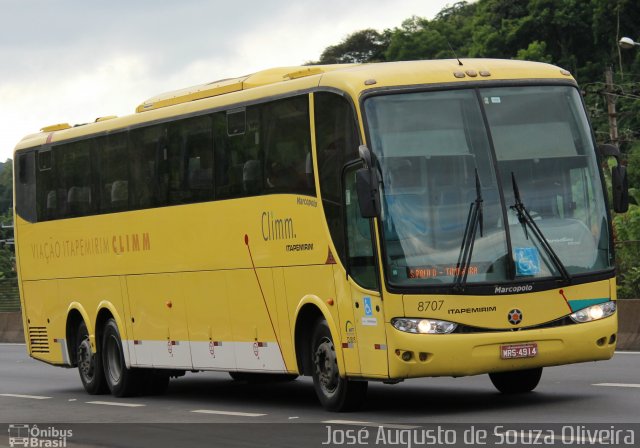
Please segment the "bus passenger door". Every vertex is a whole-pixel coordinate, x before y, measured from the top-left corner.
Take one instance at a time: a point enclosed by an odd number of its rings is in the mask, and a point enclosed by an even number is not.
[[[363,166],[360,162],[346,168],[343,179],[345,208],[350,290],[355,322],[354,322],[362,376],[382,378],[388,377],[387,343],[385,329],[385,320],[378,280],[371,219],[363,218],[360,213],[355,185],[355,171]]]

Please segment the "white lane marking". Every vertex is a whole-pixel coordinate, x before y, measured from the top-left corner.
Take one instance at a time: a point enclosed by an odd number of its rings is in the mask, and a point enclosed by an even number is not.
[[[53,398],[52,397],[44,396],[27,395],[17,394],[0,394],[0,396],[9,397],[19,398],[34,399],[40,400]]]
[[[193,410],[189,412],[196,413],[208,414],[223,415],[233,416],[254,417],[258,417],[267,415],[268,414],[256,413],[233,412],[231,411],[209,410],[204,409],[202,410]]]
[[[615,354],[625,354],[636,355],[640,355],[640,351],[615,351]]]
[[[640,388],[640,384],[619,383],[599,383],[597,384],[593,384],[593,386],[613,387],[634,388]]]
[[[143,407],[147,406],[145,404],[131,403],[114,402],[100,401],[91,401],[85,403],[89,404],[104,405],[110,406],[131,407]]]
[[[26,343],[0,343],[0,346],[26,346]]]
[[[381,427],[395,429],[413,429],[420,428],[420,426],[412,426],[396,424],[390,424],[370,422],[359,421],[345,420],[328,420],[321,423],[328,424],[337,424],[357,426],[372,427]]]

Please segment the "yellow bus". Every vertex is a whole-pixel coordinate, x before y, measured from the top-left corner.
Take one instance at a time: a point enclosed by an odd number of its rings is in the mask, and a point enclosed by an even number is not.
[[[299,375],[311,376],[320,401],[327,410],[354,410],[365,398],[368,381],[395,383],[414,377],[488,374],[496,388],[505,393],[529,392],[537,386],[543,367],[611,358],[617,341],[616,290],[611,227],[600,157],[620,155],[611,145],[597,149],[575,79],[559,67],[531,62],[472,59],[279,68],[160,95],[142,103],[130,117],[103,117],[84,125],[57,124],[22,139],[15,151],[15,227],[22,308],[28,352],[34,358],[55,365],[77,368],[87,393],[123,396],[164,392],[171,377],[190,371],[227,371],[237,380],[293,380]],[[618,212],[626,207],[624,166],[613,166],[614,206]]]

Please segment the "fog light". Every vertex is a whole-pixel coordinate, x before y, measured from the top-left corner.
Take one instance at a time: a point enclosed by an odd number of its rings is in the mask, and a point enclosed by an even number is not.
[[[402,360],[407,362],[411,360],[412,358],[412,352],[408,351],[406,351],[402,353]]]

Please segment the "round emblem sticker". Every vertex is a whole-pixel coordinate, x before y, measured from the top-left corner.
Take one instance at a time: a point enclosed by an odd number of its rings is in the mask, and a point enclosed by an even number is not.
[[[523,316],[522,312],[518,309],[512,309],[508,314],[508,320],[511,324],[515,325],[519,324],[522,320]]]

